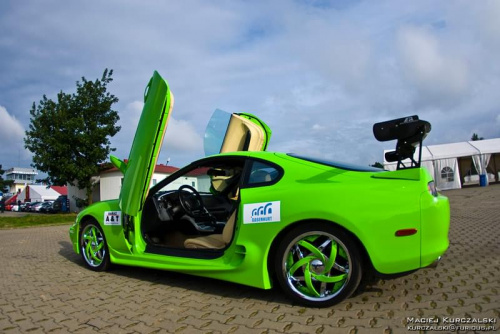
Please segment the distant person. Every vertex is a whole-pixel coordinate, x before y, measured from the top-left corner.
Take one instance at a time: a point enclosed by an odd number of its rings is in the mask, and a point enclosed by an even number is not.
[[[5,208],[5,202],[3,198],[0,200],[0,211],[3,215]]]

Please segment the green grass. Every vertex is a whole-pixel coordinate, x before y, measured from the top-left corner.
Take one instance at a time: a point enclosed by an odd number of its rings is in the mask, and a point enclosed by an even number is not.
[[[2,217],[0,214],[0,229],[40,226],[70,224],[76,220],[76,214],[72,213],[68,214],[47,214],[25,215],[17,217]]]

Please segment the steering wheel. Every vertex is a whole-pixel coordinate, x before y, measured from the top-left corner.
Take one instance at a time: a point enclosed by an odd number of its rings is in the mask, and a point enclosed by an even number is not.
[[[186,213],[188,215],[194,218],[204,216],[209,214],[203,203],[201,196],[197,190],[193,187],[189,185],[182,185],[178,190],[179,203]]]

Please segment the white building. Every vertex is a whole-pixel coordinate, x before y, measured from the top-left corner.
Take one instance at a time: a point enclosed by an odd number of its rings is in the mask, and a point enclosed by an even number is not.
[[[95,185],[92,196],[93,202],[115,199],[119,198],[123,180],[123,174],[115,167],[101,171],[98,176],[93,177],[93,182]],[[196,175],[191,173],[167,185],[163,190],[176,190],[182,185],[187,184],[194,187],[196,189],[207,189],[210,187],[208,175]],[[178,170],[180,168],[161,164],[155,166],[155,170],[151,180],[150,188],[155,185]],[[76,205],[75,197],[83,199],[86,198],[86,192],[75,186],[68,185],[68,197],[70,201],[70,205],[71,211],[79,211]]]
[[[10,187],[9,192],[14,194],[22,190],[28,185],[35,183],[35,178],[38,173],[35,169],[29,168],[14,167],[7,170],[5,174],[5,179],[14,181]]]
[[[422,146],[422,151],[421,166],[427,168],[429,172],[433,175],[438,189],[443,190],[460,188],[464,185],[471,185],[480,184],[480,175],[485,175],[485,183],[500,182],[500,138],[494,139],[462,142],[437,145]],[[384,150],[384,168],[388,170],[395,170],[397,166],[397,162],[387,162],[385,159],[385,153],[393,150]],[[415,160],[418,160],[418,147],[414,156]],[[402,162],[409,165],[409,159]]]
[[[97,186],[99,189],[99,195],[98,200],[104,200],[117,199],[120,193],[123,180],[123,173],[114,167],[112,168],[101,172],[99,176],[99,182]],[[169,176],[179,169],[179,168],[174,167],[161,164],[155,166],[154,173],[152,177],[150,187],[152,187],[165,178]],[[196,180],[186,179],[185,183],[191,182],[196,182]],[[164,190],[170,190],[169,188]]]

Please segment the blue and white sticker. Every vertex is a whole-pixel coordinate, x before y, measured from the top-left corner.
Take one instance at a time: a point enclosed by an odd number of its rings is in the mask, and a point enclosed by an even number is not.
[[[121,211],[105,211],[104,214],[104,225],[121,225]]]
[[[272,202],[268,202],[248,204],[244,204],[244,224],[261,223],[265,223],[278,222],[281,220],[280,215],[280,201],[274,201]]]

